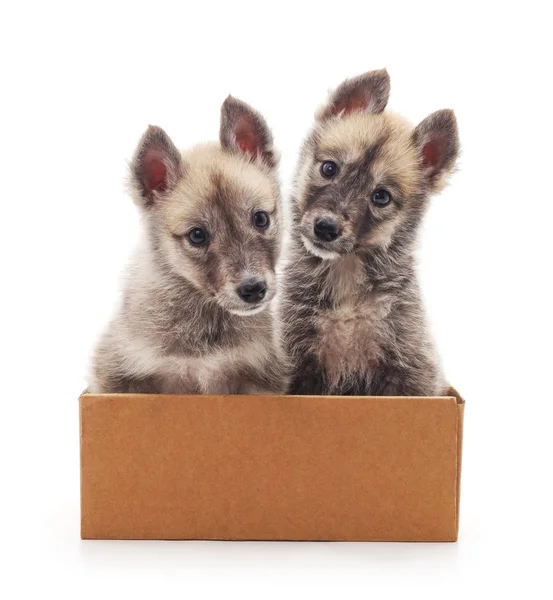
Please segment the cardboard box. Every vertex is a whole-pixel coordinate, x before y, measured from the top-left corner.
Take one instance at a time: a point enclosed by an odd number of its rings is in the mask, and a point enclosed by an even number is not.
[[[85,393],[80,397],[82,538],[90,539],[339,540],[366,541],[456,541],[458,532],[463,412],[464,402],[453,389],[448,397],[201,396],[193,395],[94,395]]]

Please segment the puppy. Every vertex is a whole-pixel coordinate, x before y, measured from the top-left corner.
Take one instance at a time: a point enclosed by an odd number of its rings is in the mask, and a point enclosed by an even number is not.
[[[277,171],[278,158],[273,148],[273,138],[262,116],[242,101],[229,97],[221,108],[220,143],[200,145],[187,152],[180,153],[160,127],[149,127],[139,143],[131,167],[130,179],[132,194],[142,213],[144,226],[143,240],[127,273],[122,305],[94,352],[90,390],[97,393],[282,393],[287,385],[283,358],[269,307],[276,293],[275,270],[281,243],[279,210],[280,199]]]
[[[428,197],[442,188],[454,167],[459,148],[456,121],[452,110],[442,110],[431,115],[414,128],[401,118],[384,111],[388,100],[390,86],[388,73],[381,69],[344,82],[331,94],[327,103],[317,113],[315,126],[303,145],[294,190],[291,256],[283,277],[284,291],[281,312],[285,345],[294,365],[291,394],[384,395],[434,395],[443,393],[446,386],[426,323],[416,277],[413,253],[421,220],[428,204]]]

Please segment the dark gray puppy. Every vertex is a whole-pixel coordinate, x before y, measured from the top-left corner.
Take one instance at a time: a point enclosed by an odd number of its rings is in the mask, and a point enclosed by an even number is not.
[[[415,271],[414,253],[418,232],[430,195],[440,190],[454,168],[459,148],[456,121],[452,110],[443,110],[432,114],[414,128],[398,116],[385,112],[390,86],[387,71],[370,72],[342,83],[318,112],[315,125],[302,148],[293,196],[292,248],[283,279],[284,293],[280,309],[285,345],[294,365],[291,393],[298,394],[384,395],[434,395],[443,393],[446,385],[426,323]]]

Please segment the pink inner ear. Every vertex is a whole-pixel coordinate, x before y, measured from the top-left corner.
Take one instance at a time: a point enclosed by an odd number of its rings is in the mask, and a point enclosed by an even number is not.
[[[165,191],[167,186],[167,168],[164,162],[162,153],[155,151],[151,151],[146,153],[143,159],[142,164],[143,182],[145,187],[148,192],[155,191]]]
[[[423,167],[430,167],[436,171],[440,169],[443,162],[445,141],[440,137],[435,137],[428,141],[423,148]]]
[[[242,118],[237,121],[235,128],[235,132],[236,142],[241,152],[245,154],[249,154],[253,157],[257,156],[259,149],[259,141],[257,136],[252,128],[251,124],[246,118]]]
[[[370,95],[367,90],[359,89],[346,98],[337,103],[332,111],[332,115],[339,115],[343,110],[344,116],[357,111],[363,111],[368,108],[370,101]]]

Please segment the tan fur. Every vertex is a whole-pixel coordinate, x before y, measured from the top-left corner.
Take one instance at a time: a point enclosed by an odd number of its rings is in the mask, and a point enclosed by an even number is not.
[[[198,198],[208,198],[214,194],[217,186],[223,181],[239,190],[243,190],[244,209],[251,210],[258,208],[271,212],[275,211],[278,194],[274,180],[268,176],[267,172],[246,158],[223,151],[219,145],[207,142],[181,154],[188,176],[179,182],[174,195],[164,205],[163,209],[169,232],[180,236],[187,230],[182,227],[193,221],[199,209]]]
[[[222,106],[220,143],[203,144],[180,153],[163,130],[151,126],[140,142],[131,166],[131,189],[134,200],[141,209],[144,223],[144,237],[128,271],[122,306],[95,350],[90,388],[93,392],[204,393],[282,393],[287,387],[286,362],[272,314],[272,303],[277,291],[275,272],[281,246],[280,197],[276,168],[278,160],[272,144],[272,136],[262,116],[243,102],[229,97]],[[261,281],[264,287],[260,295],[246,294],[242,288]],[[267,225],[257,226],[254,218],[260,210],[268,215]],[[190,234],[198,229],[204,233],[204,241],[196,243]]]
[[[297,192],[300,199],[305,197],[306,186],[309,182],[309,175],[314,176],[323,181],[322,175],[314,172],[314,165],[309,164],[309,158],[317,160],[317,165],[326,160],[349,162],[361,159],[367,148],[380,140],[384,140],[384,147],[371,166],[375,181],[374,188],[380,187],[378,183],[392,177],[397,184],[397,192],[407,197],[413,194],[421,184],[420,157],[412,143],[413,126],[404,118],[391,112],[372,114],[359,112],[352,114],[346,119],[334,119],[324,126],[320,125],[315,129],[318,141],[316,158],[313,154],[313,148],[306,148],[304,167],[298,179]]]
[[[342,380],[347,380],[353,373],[361,374],[366,381],[370,382],[371,372],[380,357],[378,341],[378,332],[390,308],[390,300],[383,301],[376,295],[366,290],[363,285],[364,279],[363,264],[357,255],[347,254],[330,265],[323,293],[334,298],[336,309],[316,317],[315,322],[319,334],[312,350],[320,362],[325,365],[329,387],[338,388]]]
[[[330,389],[339,389],[340,384],[354,376],[361,377],[369,386],[372,374],[381,357],[380,348],[378,341],[378,331],[383,319],[389,311],[386,305],[381,306],[374,304],[370,305],[366,302],[349,302],[340,305],[328,315],[320,316],[314,320],[318,333],[318,338],[312,349],[313,353],[325,368],[326,381]]]
[[[265,326],[264,336],[245,340],[242,345],[226,349],[222,349],[197,356],[183,356],[165,353],[162,347],[155,347],[147,337],[139,337],[125,324],[117,324],[110,336],[116,338],[120,353],[126,357],[124,363],[125,371],[138,379],[143,379],[155,372],[160,379],[158,393],[179,393],[184,389],[198,393],[252,393],[261,389],[246,378],[236,379],[235,374],[248,369],[263,370],[267,361],[275,359],[273,347],[278,347],[276,337],[271,340],[273,336],[270,326]],[[95,384],[91,390],[97,391]]]
[[[274,283],[274,275],[269,264],[260,264],[258,255],[254,252],[249,253],[247,244],[236,244],[232,251],[227,239],[215,236],[211,246],[220,258],[219,265],[222,272],[219,278],[220,287],[206,280],[204,266],[196,260],[201,251],[185,243],[176,247],[174,236],[184,236],[190,228],[218,219],[218,227],[223,228],[226,215],[216,216],[217,209],[209,203],[214,194],[223,189],[229,191],[225,198],[227,213],[233,215],[245,231],[251,229],[250,216],[254,210],[264,210],[270,214],[273,231],[280,228],[280,218],[278,209],[279,195],[278,183],[269,170],[261,163],[252,163],[247,157],[227,152],[216,144],[203,144],[181,154],[184,176],[177,183],[171,194],[161,203],[155,215],[156,225],[163,234],[162,241],[173,268],[192,282],[197,287],[226,302],[230,308],[239,308],[235,290],[239,283],[249,275],[258,275]],[[255,233],[246,231],[246,239],[240,240],[255,243]],[[275,295],[276,288],[273,284],[269,291],[268,301]],[[243,255],[241,261],[235,261],[236,253]]]

